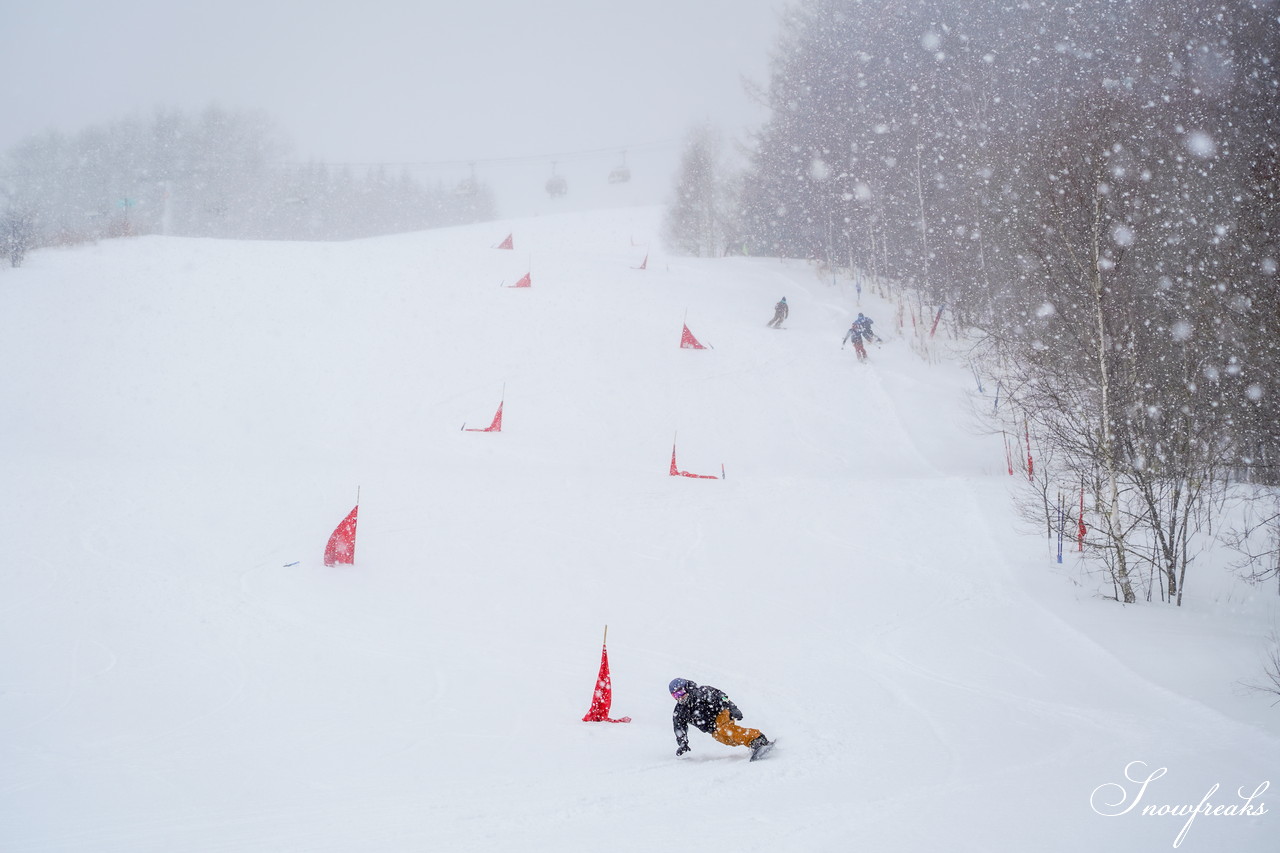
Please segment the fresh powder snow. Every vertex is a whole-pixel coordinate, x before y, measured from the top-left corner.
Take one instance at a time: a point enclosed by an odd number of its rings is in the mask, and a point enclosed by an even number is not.
[[[674,258],[658,242],[662,210],[649,208],[559,214],[343,243],[309,244],[144,237],[34,253],[0,280],[0,849],[17,853],[244,853],[710,849],[742,851],[1275,851],[1280,711],[1243,683],[1261,677],[1278,597],[1235,581],[1219,562],[1195,565],[1183,609],[1107,602],[1104,578],[1070,550],[1058,566],[1043,532],[1018,520],[1001,440],[970,414],[993,403],[940,332],[937,363],[920,358],[897,321],[897,295],[774,258]],[[676,758],[667,683],[677,676],[722,688],[779,747],[763,762],[693,730],[691,754]],[[616,724],[586,722],[606,624]],[[325,542],[359,499],[355,565],[324,566]],[[839,341],[859,310],[886,339],[862,365]],[[792,308],[783,333],[765,327],[781,296]],[[673,444],[682,470],[712,478],[670,477]],[[704,349],[679,347],[685,325]]]

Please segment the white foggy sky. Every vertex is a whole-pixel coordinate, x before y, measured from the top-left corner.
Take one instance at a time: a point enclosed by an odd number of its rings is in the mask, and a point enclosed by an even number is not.
[[[294,142],[296,158],[344,162],[429,162],[532,158],[523,164],[544,179],[551,167],[540,155],[623,148],[633,169],[660,154],[651,143],[679,141],[693,121],[710,118],[732,139],[765,117],[742,90],[742,76],[766,83],[768,62],[787,0],[649,0],[627,3],[596,0],[501,0],[461,3],[432,0],[225,0],[196,4],[180,0],[3,0],[0,19],[0,150],[50,128],[72,133],[85,126],[172,105],[196,112],[209,104],[265,111]],[[496,181],[501,168],[479,166],[481,177]],[[614,152],[592,166],[597,172],[621,156]],[[571,176],[572,158],[557,170]]]

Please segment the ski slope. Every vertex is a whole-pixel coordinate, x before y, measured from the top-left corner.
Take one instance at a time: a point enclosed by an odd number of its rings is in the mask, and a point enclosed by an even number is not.
[[[1280,829],[1270,790],[1252,800],[1265,813],[1187,817],[1140,814],[1145,805],[1217,804],[1238,805],[1280,768],[1278,712],[1238,682],[1261,675],[1265,635],[1276,623],[1275,593],[1236,586],[1220,568],[1198,567],[1187,608],[1120,608],[1095,594],[1100,581],[1078,565],[1055,566],[1042,538],[1015,522],[1001,441],[972,428],[973,377],[960,361],[929,366],[908,348],[887,297],[818,277],[809,264],[773,259],[668,257],[656,241],[662,211],[646,208],[565,214],[338,244],[288,244],[147,237],[33,254],[24,268],[0,272],[0,536],[0,849],[16,853],[335,852],[721,849],[747,851],[1161,851],[1275,851]],[[780,747],[763,763],[692,731],[693,752],[677,760],[665,685],[676,675],[721,687]],[[631,724],[585,723],[607,623],[615,713]],[[355,567],[324,567],[325,539],[357,500],[360,508]],[[839,340],[859,309],[888,340],[860,365]],[[764,327],[782,295],[793,309],[784,331]],[[1166,769],[1141,795],[1124,775]],[[673,442],[681,469],[725,479],[668,477]],[[678,348],[683,323],[708,349]],[[487,425],[502,402],[502,432],[464,432]],[[510,231],[515,250],[492,248]],[[528,271],[532,288],[507,287]]]

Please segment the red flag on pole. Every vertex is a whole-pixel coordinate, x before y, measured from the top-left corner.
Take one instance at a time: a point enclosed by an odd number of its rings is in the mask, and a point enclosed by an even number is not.
[[[676,454],[676,447],[673,443],[673,449],[670,468],[670,476],[680,476],[691,478],[720,479],[712,475],[699,475],[680,470],[677,465]]]
[[[509,233],[507,237],[497,246],[494,248],[500,249],[513,250],[513,234]]]
[[[684,325],[680,344],[680,348],[693,349],[706,349],[693,335],[686,324]]]
[[[527,273],[513,285],[507,287],[522,288],[531,288],[531,273]]]
[[[601,662],[590,708],[582,721],[598,722],[627,723],[631,721],[631,717],[609,718],[612,698],[612,690],[606,643],[602,645]],[[607,625],[604,633],[607,641]]]
[[[350,565],[354,564],[354,556],[358,509],[358,503],[335,529],[327,543],[324,556],[324,565],[333,566],[340,564]]]
[[[488,428],[463,428],[468,431],[496,432],[501,431],[502,426],[503,406],[503,402],[501,400],[492,422]]]

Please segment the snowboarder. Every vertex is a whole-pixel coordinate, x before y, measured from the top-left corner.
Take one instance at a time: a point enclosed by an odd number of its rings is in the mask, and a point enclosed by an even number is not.
[[[781,328],[781,324],[789,315],[789,309],[785,295],[775,306],[775,314],[771,320],[767,325],[774,328]]]
[[[670,682],[669,690],[676,703],[673,712],[673,725],[678,747],[675,755],[680,756],[690,750],[687,731],[690,724],[702,731],[711,734],[715,740],[729,746],[748,746],[752,751],[752,760],[759,757],[773,745],[759,730],[741,727],[735,723],[743,717],[742,713],[723,691],[711,686],[700,686],[689,679],[675,678]]]
[[[847,332],[842,342],[842,350],[847,342],[852,342],[859,361],[867,361],[867,354],[863,342],[865,332],[859,321],[855,320]]]
[[[882,342],[884,339],[872,332],[872,326],[873,321],[862,313],[858,313],[855,323],[861,326],[864,337],[874,342]]]

